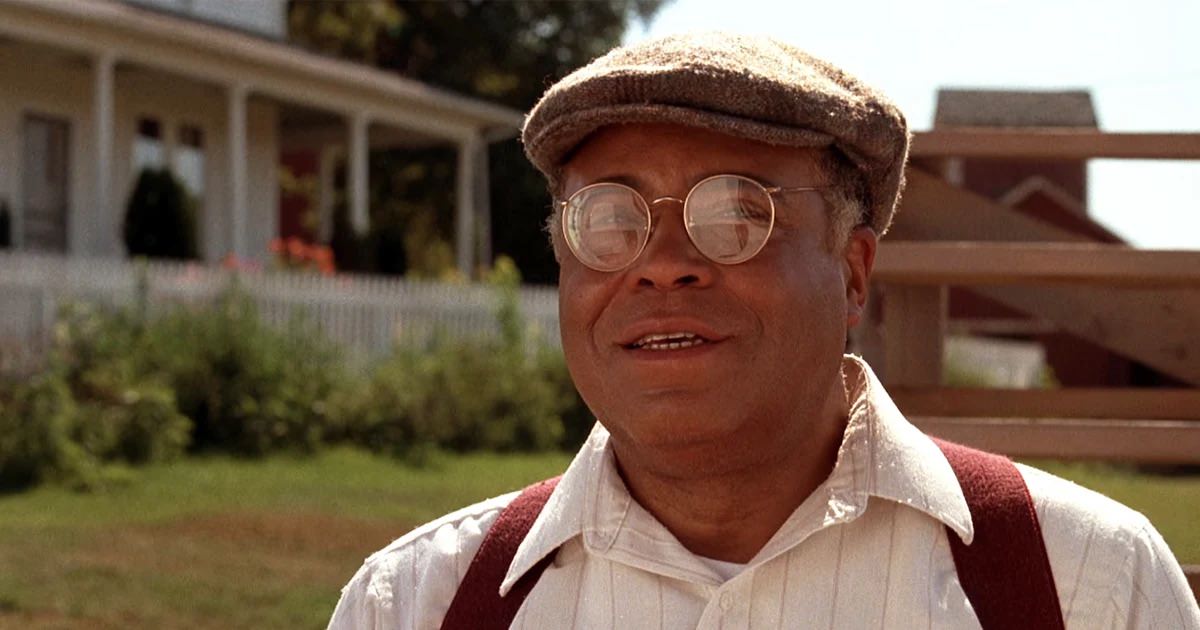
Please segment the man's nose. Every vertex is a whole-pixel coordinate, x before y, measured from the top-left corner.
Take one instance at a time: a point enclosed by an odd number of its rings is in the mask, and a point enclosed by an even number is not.
[[[649,287],[664,291],[687,287],[705,287],[711,285],[715,274],[714,263],[695,248],[684,226],[681,205],[674,207],[664,207],[656,215],[650,237],[643,251],[630,271],[629,277],[640,287]]]

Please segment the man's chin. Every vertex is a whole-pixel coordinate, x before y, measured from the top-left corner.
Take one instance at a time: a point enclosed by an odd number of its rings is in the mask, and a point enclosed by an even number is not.
[[[706,449],[714,445],[730,446],[730,441],[736,439],[739,423],[736,419],[717,412],[712,400],[697,399],[694,392],[682,391],[653,395],[632,415],[620,421],[605,423],[614,436],[620,436],[638,445],[639,449],[658,451],[664,454]]]

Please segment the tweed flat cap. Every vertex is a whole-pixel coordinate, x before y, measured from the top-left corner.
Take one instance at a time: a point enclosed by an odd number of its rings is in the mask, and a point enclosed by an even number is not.
[[[910,143],[906,123],[899,109],[878,92],[831,65],[778,40],[721,33],[698,33],[666,37],[614,49],[552,85],[526,117],[522,138],[528,158],[557,187],[563,162],[591,133],[606,125],[641,122],[665,122],[698,127],[776,145],[814,148],[836,146],[863,174],[867,189],[867,223],[882,235],[890,225],[903,183],[903,169]]]

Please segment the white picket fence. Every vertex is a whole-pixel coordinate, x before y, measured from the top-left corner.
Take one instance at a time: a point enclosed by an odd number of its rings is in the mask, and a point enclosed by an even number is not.
[[[263,320],[282,326],[299,317],[316,325],[327,337],[362,356],[377,356],[390,350],[397,343],[426,343],[436,334],[454,337],[493,335],[497,330],[495,314],[499,296],[494,288],[478,284],[444,284],[356,274],[325,276],[314,273],[276,271],[238,272],[191,263],[157,262],[138,263],[124,260],[88,259],[0,251],[0,368],[18,368],[45,355],[60,306],[69,302],[89,302],[115,306],[132,304],[138,295],[139,278],[145,278],[149,308],[157,312],[178,304],[201,304],[212,300],[235,281],[256,304]],[[552,288],[521,287],[518,300],[533,342],[559,345],[556,291]]]

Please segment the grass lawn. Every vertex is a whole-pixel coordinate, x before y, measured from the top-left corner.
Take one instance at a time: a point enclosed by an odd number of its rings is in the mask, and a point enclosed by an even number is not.
[[[141,471],[128,484],[90,495],[50,488],[0,498],[0,628],[323,628],[341,589],[365,556],[420,523],[478,499],[499,494],[562,471],[570,457],[563,455],[449,457],[419,471],[357,451],[338,449],[310,458],[277,457],[263,462],[205,457]],[[1170,477],[1137,475],[1115,468],[1044,463],[1040,465],[1108,494],[1145,512],[1157,525],[1182,561],[1200,564],[1200,476]]]
[[[343,585],[367,555],[417,525],[477,499],[501,494],[562,471],[570,459],[565,455],[510,456],[482,455],[448,458],[425,469],[413,469],[354,450],[333,450],[313,458],[278,457],[262,462],[217,458],[192,459],[139,472],[129,484],[96,494],[80,494],[50,487],[0,499],[0,628],[324,628]]]

